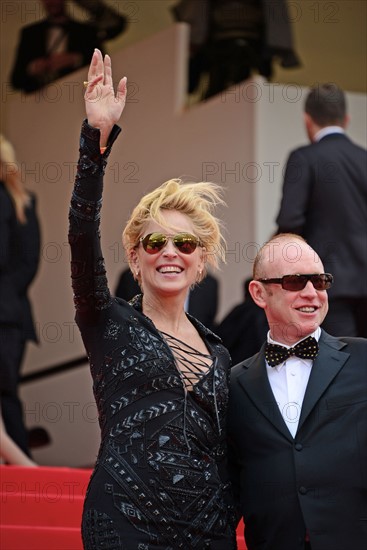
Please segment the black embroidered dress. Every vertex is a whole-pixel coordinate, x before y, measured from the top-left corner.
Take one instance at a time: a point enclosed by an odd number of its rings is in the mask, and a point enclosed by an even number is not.
[[[213,364],[190,392],[186,389],[170,348],[155,326],[142,312],[141,296],[128,303],[110,295],[100,246],[99,223],[104,171],[110,149],[120,130],[115,126],[110,137],[109,146],[102,157],[99,151],[99,130],[89,127],[85,120],[82,128],[79,163],[71,205],[69,241],[72,249],[72,279],[76,309],[76,318],[89,358],[101,431],[101,443],[96,464],[86,496],[82,522],[83,543],[86,550],[160,550],[195,549],[232,550],[236,548],[233,508],[226,472],[225,419],[228,395],[229,356],[217,337],[197,321],[190,317],[204,341],[213,359]]]

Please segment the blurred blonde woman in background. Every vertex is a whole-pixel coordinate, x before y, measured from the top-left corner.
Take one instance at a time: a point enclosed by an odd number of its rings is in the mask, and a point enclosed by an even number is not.
[[[27,431],[24,424],[22,404],[18,394],[18,387],[22,360],[27,340],[37,341],[36,333],[30,303],[27,295],[28,289],[37,272],[40,249],[40,231],[35,206],[35,196],[25,189],[13,146],[0,134],[0,399],[2,416],[6,432],[20,449],[29,456]],[[3,432],[1,433],[3,443]]]

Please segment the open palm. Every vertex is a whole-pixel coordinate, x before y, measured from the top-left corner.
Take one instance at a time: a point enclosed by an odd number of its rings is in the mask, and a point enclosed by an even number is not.
[[[111,59],[107,54],[104,59],[100,50],[96,49],[92,58],[88,73],[88,83],[85,94],[85,100],[86,114],[90,125],[100,129],[102,134],[109,131],[119,120],[126,103],[127,85],[126,76],[119,81],[115,95],[113,85]]]

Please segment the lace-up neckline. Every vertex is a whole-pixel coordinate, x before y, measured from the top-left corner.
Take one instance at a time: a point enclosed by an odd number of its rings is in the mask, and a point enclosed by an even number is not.
[[[193,348],[185,342],[167,333],[160,331],[161,335],[165,339],[173,354],[176,364],[186,388],[188,391],[192,391],[193,387],[209,372],[213,365],[213,357],[209,354],[203,353]]]

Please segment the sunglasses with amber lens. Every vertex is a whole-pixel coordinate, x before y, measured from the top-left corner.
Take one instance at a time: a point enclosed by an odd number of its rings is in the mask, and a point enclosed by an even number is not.
[[[320,291],[329,289],[333,282],[333,276],[329,273],[324,273],[322,274],[302,274],[286,275],[280,278],[268,278],[258,279],[259,282],[266,284],[280,284],[284,290],[293,291],[299,291],[304,289],[308,281],[311,281],[315,289]]]
[[[144,249],[147,253],[152,255],[160,252],[166,245],[169,239],[171,239],[175,247],[183,254],[192,254],[200,243],[199,239],[190,233],[181,233],[171,236],[170,236],[155,232],[156,233],[151,233],[139,239]]]

